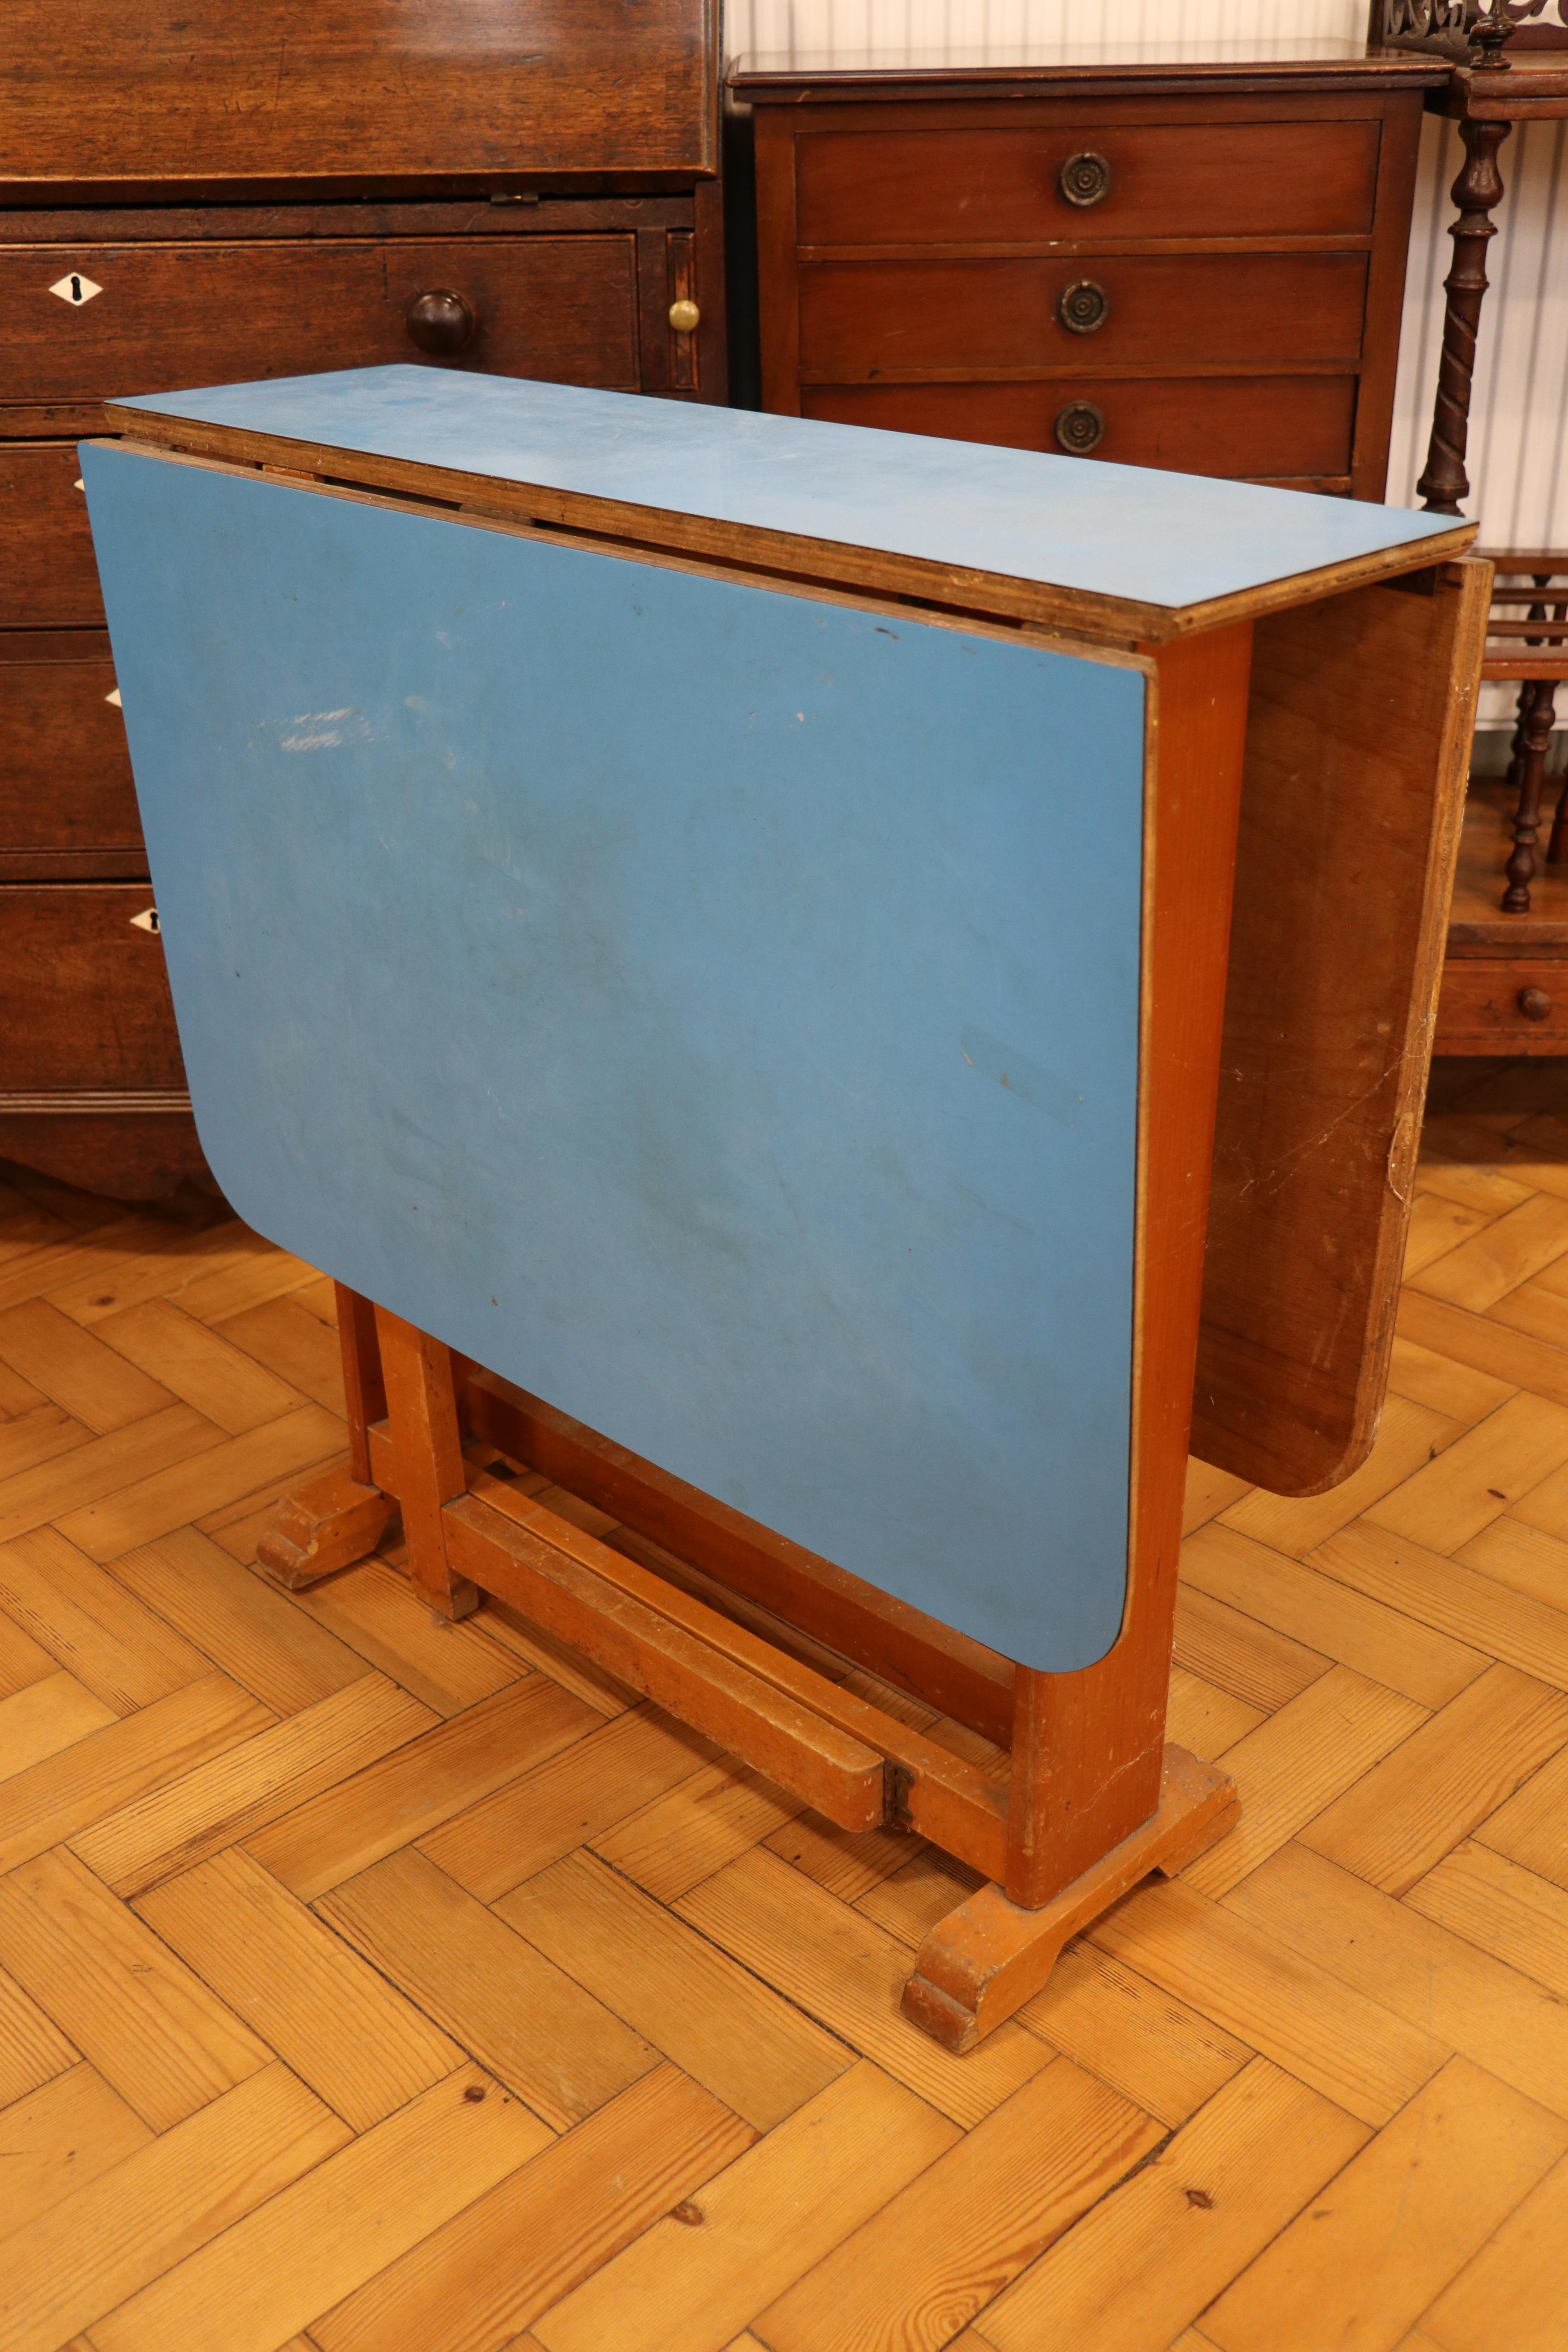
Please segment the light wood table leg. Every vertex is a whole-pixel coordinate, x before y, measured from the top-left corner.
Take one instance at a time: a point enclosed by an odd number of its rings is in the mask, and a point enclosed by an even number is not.
[[[450,1620],[468,1615],[478,1606],[479,1594],[471,1581],[452,1572],[447,1553],[441,1506],[465,1496],[466,1475],[450,1349],[379,1306],[374,1309],[396,1469],[396,1478],[414,1584],[431,1607]]]
[[[258,1561],[288,1590],[300,1590],[363,1559],[382,1540],[397,1506],[375,1484],[371,1475],[368,1425],[384,1418],[387,1410],[374,1305],[340,1283],[335,1285],[350,1445],[348,1460],[284,1499],[258,1545]]]

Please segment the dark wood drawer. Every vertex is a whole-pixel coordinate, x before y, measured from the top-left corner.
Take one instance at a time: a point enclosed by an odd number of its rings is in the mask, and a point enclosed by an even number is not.
[[[79,462],[74,443],[0,443],[0,626],[12,627],[26,624],[42,627],[105,626],[105,615],[95,567],[85,496],[78,488]]]
[[[42,631],[0,634],[0,858],[21,853],[43,856],[120,850],[130,862],[141,862],[142,836],[123,723],[119,707],[107,698],[117,690],[107,636],[83,630],[79,645],[55,651],[47,658],[30,657]]]
[[[132,920],[153,903],[147,883],[0,887],[0,998],[7,1011],[0,1034],[0,1091],[123,1089],[179,1089],[184,1083],[161,940]]]
[[[998,368],[1044,368],[1088,375],[1125,364],[1256,366],[1358,361],[1362,343],[1367,267],[1364,253],[1317,255],[1116,256],[1086,264],[1029,258],[812,263],[800,270],[800,365],[803,377],[852,382],[918,370],[958,370],[976,374]],[[1087,332],[1072,331],[1059,315],[1069,288],[1096,287],[1104,299],[1103,322]]]
[[[1089,402],[1103,419],[1105,436],[1091,454],[1110,461],[1225,478],[1297,478],[1347,488],[1357,390],[1352,376],[1297,378],[1133,380],[809,387],[802,393],[802,414],[831,421],[1057,452],[1056,419],[1068,404]]]
[[[638,383],[636,243],[630,235],[600,236],[55,246],[0,246],[0,316],[5,320],[5,398],[15,404],[135,394],[426,358],[408,335],[406,310],[420,293],[446,289],[464,296],[479,324],[459,357],[434,363],[613,388]],[[50,291],[73,282],[100,289],[79,303]]]
[[[814,132],[796,141],[796,228],[806,246],[1308,235],[1365,235],[1372,228],[1381,127],[1377,121],[1127,125],[1110,119],[1096,124]],[[1069,158],[1088,152],[1110,164],[1110,187],[1096,203],[1076,205],[1063,194],[1059,177]]]
[[[1568,958],[1450,958],[1444,964],[1434,1050],[1437,1053],[1468,1053],[1560,1055],[1568,1052]],[[1528,999],[1535,1017],[1523,1007]]]

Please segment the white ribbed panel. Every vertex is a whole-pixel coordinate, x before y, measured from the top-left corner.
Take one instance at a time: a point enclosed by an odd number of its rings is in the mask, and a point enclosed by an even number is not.
[[[1489,546],[1568,546],[1568,123],[1517,126],[1500,156],[1508,190],[1489,257],[1489,280],[1470,423],[1468,467],[1474,488],[1467,508]],[[1042,59],[1130,61],[1194,41],[1270,41],[1286,52],[1307,38],[1362,38],[1368,16],[1364,0],[727,0],[726,46],[731,54],[881,51],[922,63],[980,61],[1026,44]],[[1425,462],[1443,319],[1442,282],[1451,261],[1449,187],[1463,161],[1457,129],[1432,117],[1425,124],[1407,282],[1388,489],[1390,502],[1415,506],[1415,482]],[[1511,722],[1512,690],[1487,689],[1483,723]]]

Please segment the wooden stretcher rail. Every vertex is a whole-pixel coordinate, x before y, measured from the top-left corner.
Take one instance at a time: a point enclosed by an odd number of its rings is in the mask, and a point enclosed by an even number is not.
[[[479,1370],[467,1383],[468,1415],[475,1435],[548,1476],[641,1535],[666,1547],[731,1590],[786,1617],[791,1624],[1005,1748],[1012,1742],[1014,1663],[754,1522],[492,1373]]]
[[[440,1510],[447,1550],[455,1573],[500,1598],[681,1719],[801,1794],[837,1826],[852,1832],[896,1820],[993,1876],[1005,1869],[1007,1793],[972,1765],[566,1520],[516,1487],[470,1465],[466,1495]],[[389,1423],[367,1431],[374,1479],[385,1495],[396,1495],[398,1475]]]

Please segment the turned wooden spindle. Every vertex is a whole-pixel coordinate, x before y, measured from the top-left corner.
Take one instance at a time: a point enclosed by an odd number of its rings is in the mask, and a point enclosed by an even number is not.
[[[1459,214],[1448,231],[1454,241],[1454,261],[1445,287],[1447,299],[1438,387],[1427,460],[1416,487],[1426,511],[1458,515],[1470,487],[1464,466],[1479,317],[1489,283],[1485,268],[1486,247],[1497,229],[1491,215],[1506,190],[1498,163],[1498,152],[1512,130],[1510,122],[1466,121],[1459,126],[1467,160],[1450,192]]]
[[[1500,903],[1503,912],[1529,913],[1531,905],[1530,885],[1536,870],[1535,844],[1539,829],[1546,760],[1554,718],[1555,682],[1550,679],[1534,681],[1525,729],[1520,774],[1520,797],[1514,830],[1514,846],[1505,869],[1508,885]]]

